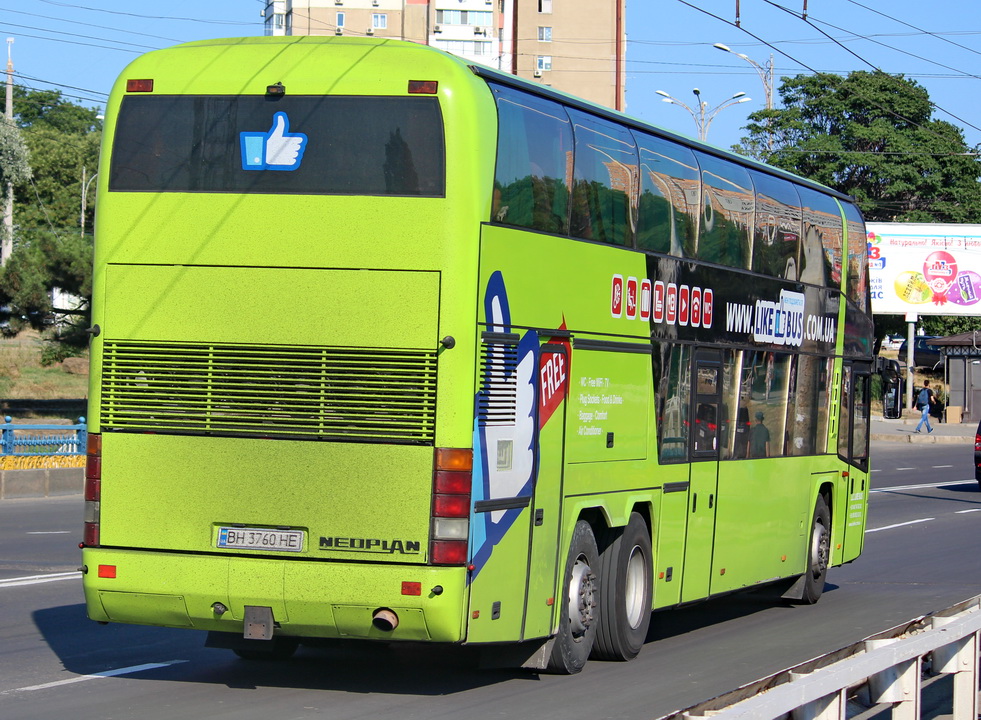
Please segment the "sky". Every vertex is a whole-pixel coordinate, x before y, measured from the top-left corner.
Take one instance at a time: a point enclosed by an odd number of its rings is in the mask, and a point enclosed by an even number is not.
[[[763,82],[752,64],[712,46],[719,42],[765,67],[772,56],[776,88],[780,78],[815,72],[845,73],[876,68],[912,79],[927,89],[935,105],[934,116],[960,127],[969,146],[981,145],[981,118],[974,112],[981,83],[981,13],[972,0],[809,0],[642,0],[627,0],[626,112],[645,121],[685,135],[696,136],[696,124],[687,110],[662,101],[659,89],[694,107],[693,87],[699,89],[710,110],[740,91],[751,100],[719,110],[709,126],[708,141],[726,148],[743,138],[747,114],[765,107]],[[263,0],[0,0],[0,37],[15,38],[11,51],[18,83],[34,88],[55,88],[80,105],[101,107],[116,77],[138,54],[181,42],[218,37],[262,34]],[[578,45],[591,38],[555,39],[553,55],[574,54]]]

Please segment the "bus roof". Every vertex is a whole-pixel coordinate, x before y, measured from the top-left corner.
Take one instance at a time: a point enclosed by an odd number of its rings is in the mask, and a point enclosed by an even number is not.
[[[454,65],[463,70],[467,68],[477,77],[520,89],[596,115],[632,128],[656,135],[671,141],[757,171],[785,179],[854,204],[854,200],[851,196],[816,182],[755,160],[664,129],[617,111],[486,66],[474,63],[429,46],[388,38],[321,36],[290,36],[268,37],[252,37],[221,38],[188,42],[144,55],[158,58],[163,54],[187,49],[224,48],[235,46],[251,46],[250,51],[259,46],[275,47],[278,55],[284,45],[303,46],[308,52],[317,46],[341,48],[345,47],[352,51],[359,47],[372,46],[401,52],[426,53],[433,62],[438,54],[441,58],[438,62]],[[134,66],[139,66],[139,58],[134,61]]]
[[[480,77],[532,93],[648,133],[654,134],[669,140],[734,163],[803,185],[853,204],[853,197],[817,182],[755,160],[661,128],[625,114],[534,82],[478,64],[470,64],[471,70]]]

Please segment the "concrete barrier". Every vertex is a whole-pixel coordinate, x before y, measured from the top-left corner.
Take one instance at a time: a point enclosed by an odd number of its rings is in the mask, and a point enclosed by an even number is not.
[[[80,467],[58,468],[49,468],[0,470],[0,500],[51,497],[79,494],[83,493],[85,469]]]

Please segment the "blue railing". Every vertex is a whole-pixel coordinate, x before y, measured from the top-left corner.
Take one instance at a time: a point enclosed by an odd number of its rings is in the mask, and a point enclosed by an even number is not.
[[[13,424],[11,416],[6,416],[4,424],[0,424],[0,456],[43,456],[84,455],[86,451],[87,427],[84,417],[79,417],[75,425],[21,424]]]

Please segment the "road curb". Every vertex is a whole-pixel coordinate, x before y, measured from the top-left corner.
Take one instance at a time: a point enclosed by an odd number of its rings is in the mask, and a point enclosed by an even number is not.
[[[5,470],[0,471],[0,501],[14,499],[57,497],[83,493],[85,468],[72,467],[74,468],[52,468]]]
[[[973,439],[968,436],[959,436],[941,435],[933,433],[923,433],[917,434],[911,430],[908,434],[894,433],[872,433],[870,437],[872,441],[903,442],[913,444],[938,444],[971,443]]]

